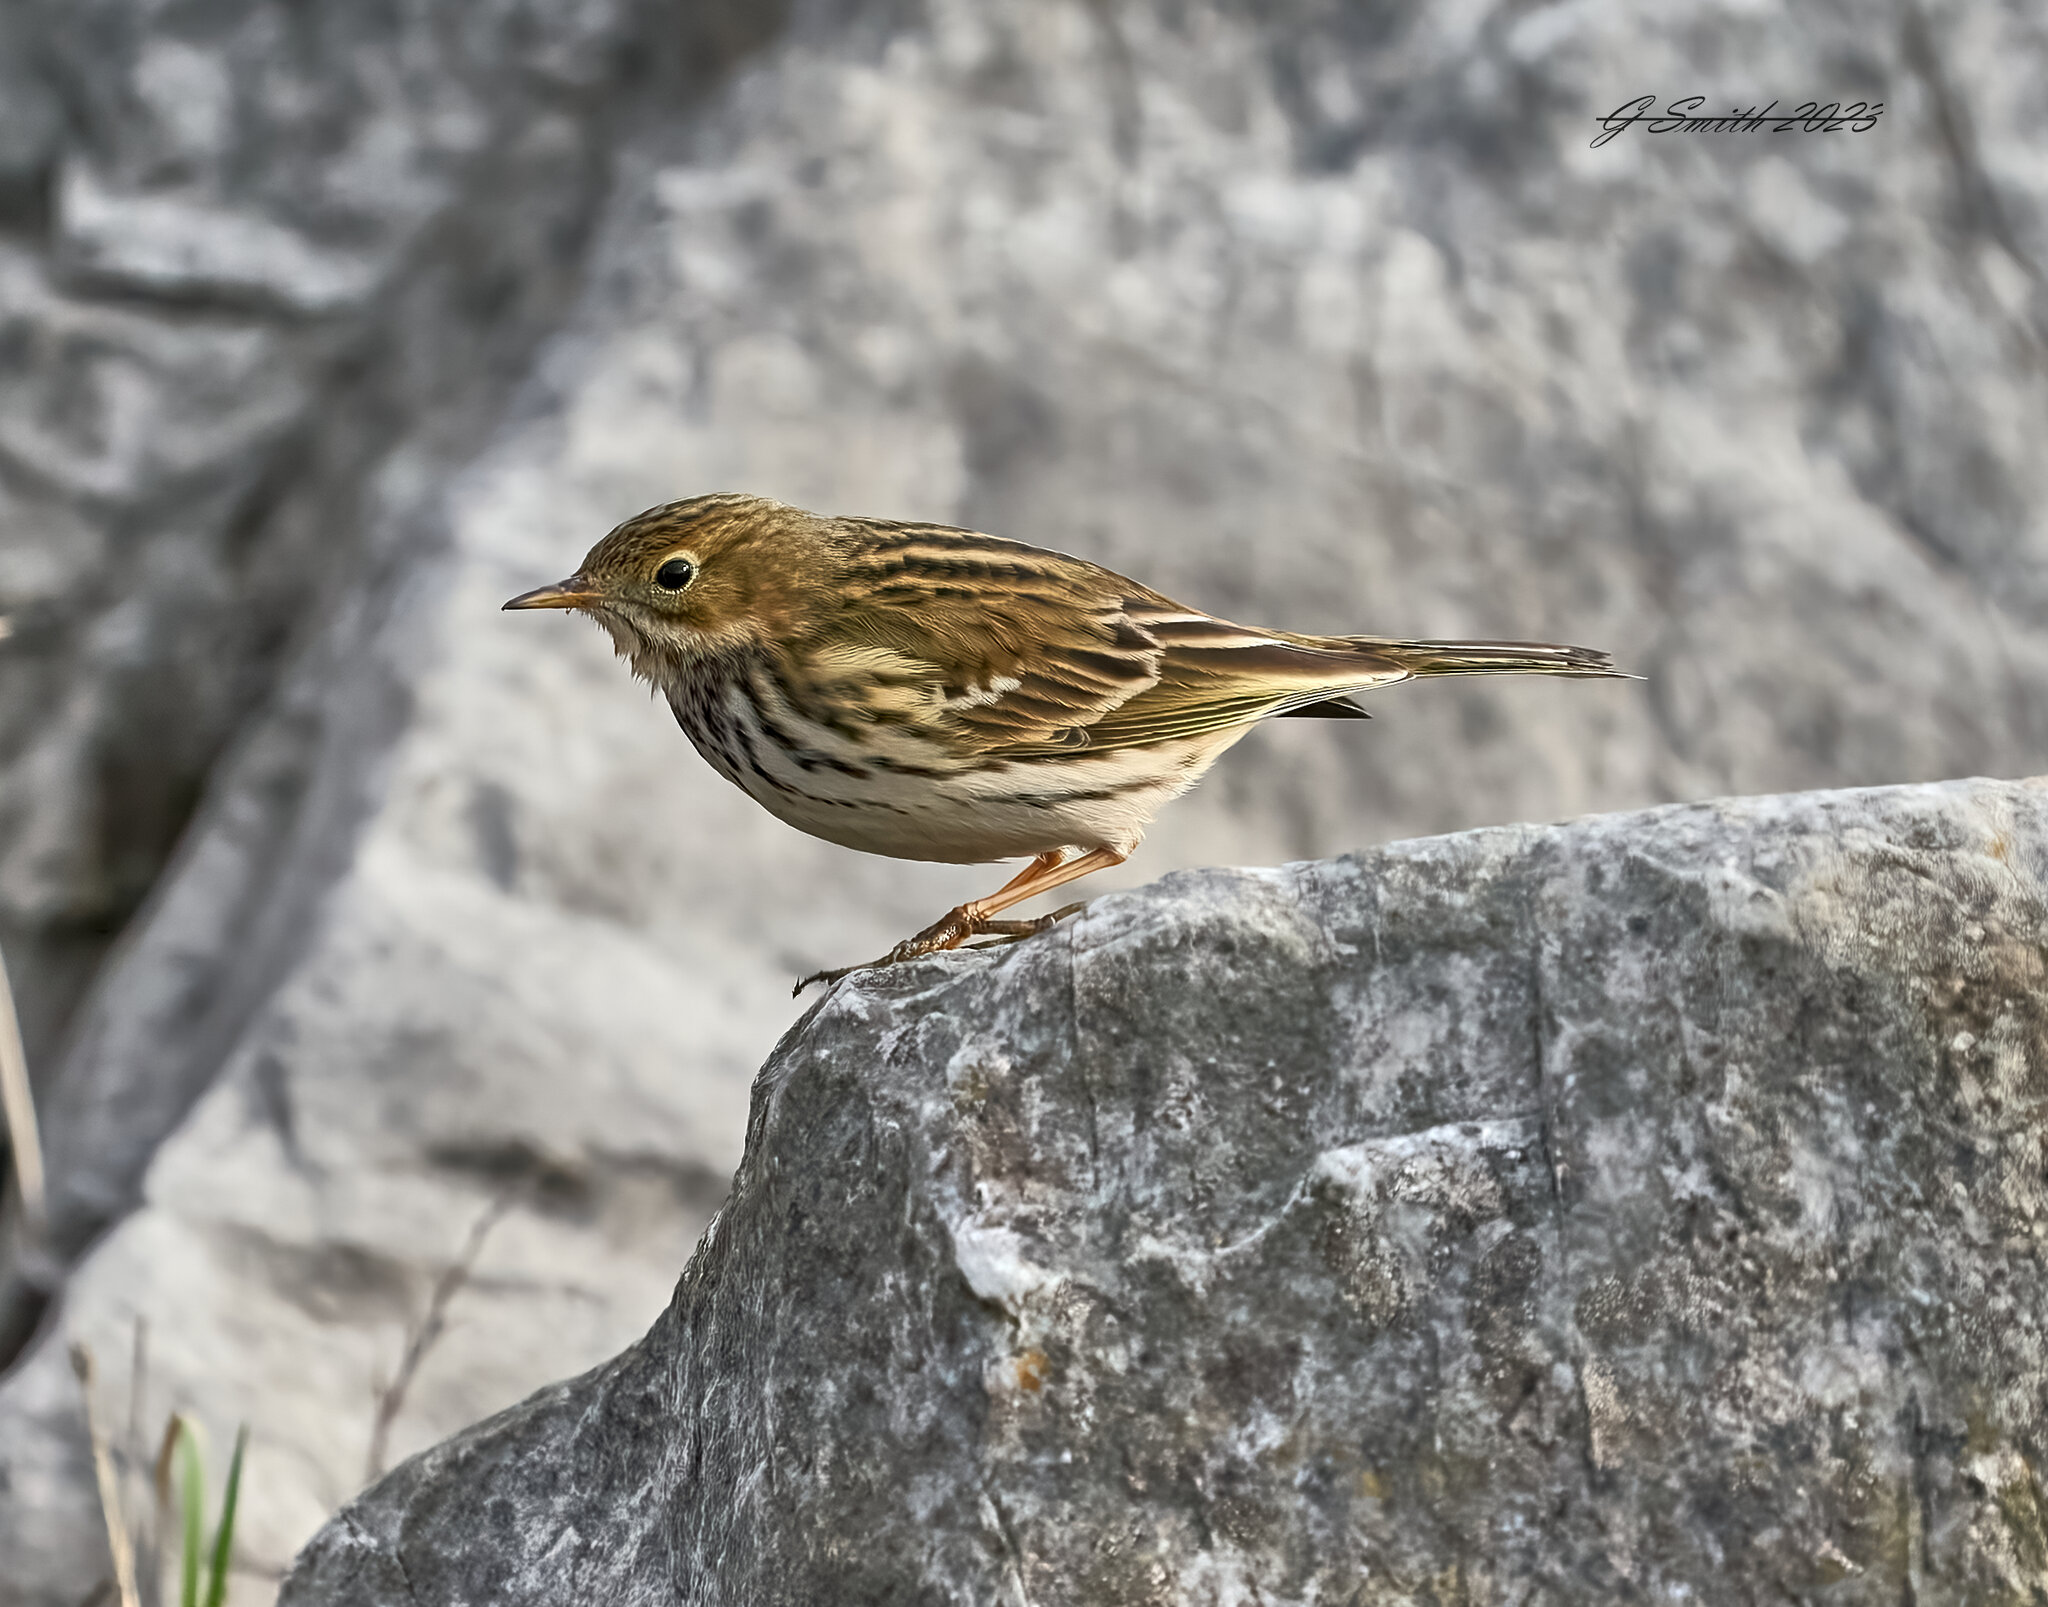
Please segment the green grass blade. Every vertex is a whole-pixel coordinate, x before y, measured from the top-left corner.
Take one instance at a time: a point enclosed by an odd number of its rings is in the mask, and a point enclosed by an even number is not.
[[[209,1582],[204,1607],[223,1607],[227,1590],[232,1541],[241,1476],[249,1429],[245,1423],[238,1430],[226,1481],[220,1518],[211,1557]]]
[[[203,1461],[196,1430],[187,1420],[181,1426],[177,1453],[179,1493],[183,1532],[180,1607],[199,1607],[199,1572],[202,1547],[205,1497]]]

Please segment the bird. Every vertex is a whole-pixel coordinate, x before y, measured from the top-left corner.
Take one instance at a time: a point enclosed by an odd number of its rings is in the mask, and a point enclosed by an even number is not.
[[[666,699],[684,733],[711,767],[784,822],[836,845],[902,859],[971,864],[1028,858],[1029,863],[994,893],[960,905],[877,960],[807,975],[795,989],[950,949],[1017,941],[1046,930],[1081,904],[1029,920],[1001,920],[1002,911],[1130,857],[1153,818],[1259,722],[1272,717],[1368,718],[1357,696],[1410,678],[1486,672],[1622,678],[1606,652],[1564,644],[1314,635],[1233,624],[1083,558],[976,531],[933,524],[814,514],[766,497],[726,492],[651,507],[605,534],[569,578],[511,597],[504,610],[575,609],[599,623],[633,671]]]

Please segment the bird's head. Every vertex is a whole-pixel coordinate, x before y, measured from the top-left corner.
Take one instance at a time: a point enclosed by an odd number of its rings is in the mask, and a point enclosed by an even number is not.
[[[657,684],[695,662],[784,636],[808,593],[829,582],[831,548],[824,535],[829,522],[769,498],[724,493],[658,506],[622,523],[593,547],[573,576],[515,597],[502,606],[508,610],[553,608],[582,610],[602,624],[637,674]]]

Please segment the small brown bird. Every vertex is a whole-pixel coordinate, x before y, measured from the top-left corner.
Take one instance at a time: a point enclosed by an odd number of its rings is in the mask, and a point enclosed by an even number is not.
[[[986,936],[1010,941],[1045,929],[1079,904],[1031,921],[998,921],[1000,911],[1130,856],[1153,817],[1259,721],[1272,716],[1367,717],[1351,695],[1419,675],[1526,672],[1586,677],[1617,676],[1606,653],[1574,646],[1492,641],[1441,642],[1308,635],[1243,627],[1197,611],[1086,560],[963,529],[809,513],[762,497],[726,493],[664,505],[627,520],[599,542],[569,579],[511,598],[505,609],[565,608],[587,612],[611,634],[618,653],[665,695],[684,731],[711,766],[788,824],[839,845],[900,858],[971,864],[1032,855],[1032,863],[993,894],[960,906],[871,965],[891,964]],[[804,978],[831,982],[859,965]]]

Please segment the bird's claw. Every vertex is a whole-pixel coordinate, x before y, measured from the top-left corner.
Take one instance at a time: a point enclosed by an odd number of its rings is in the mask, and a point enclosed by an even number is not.
[[[797,997],[814,982],[831,984],[855,972],[886,967],[939,952],[965,947],[976,951],[1009,945],[1046,931],[1061,920],[1084,909],[1084,902],[1077,902],[1033,919],[1009,921],[970,916],[958,908],[925,930],[895,946],[889,954],[875,960],[806,976],[795,985],[791,997]],[[994,941],[969,944],[968,938],[990,936]]]
[[[823,982],[828,986],[846,976],[860,970],[878,967],[890,963],[886,958],[831,970],[824,970],[806,975],[793,986],[791,998],[799,997],[812,983]]]
[[[1084,909],[1084,903],[1076,902],[1039,917],[1015,922],[987,921],[980,923],[974,930],[974,936],[991,935],[990,942],[962,943],[961,947],[976,951],[1008,946],[1049,930],[1059,921]]]

